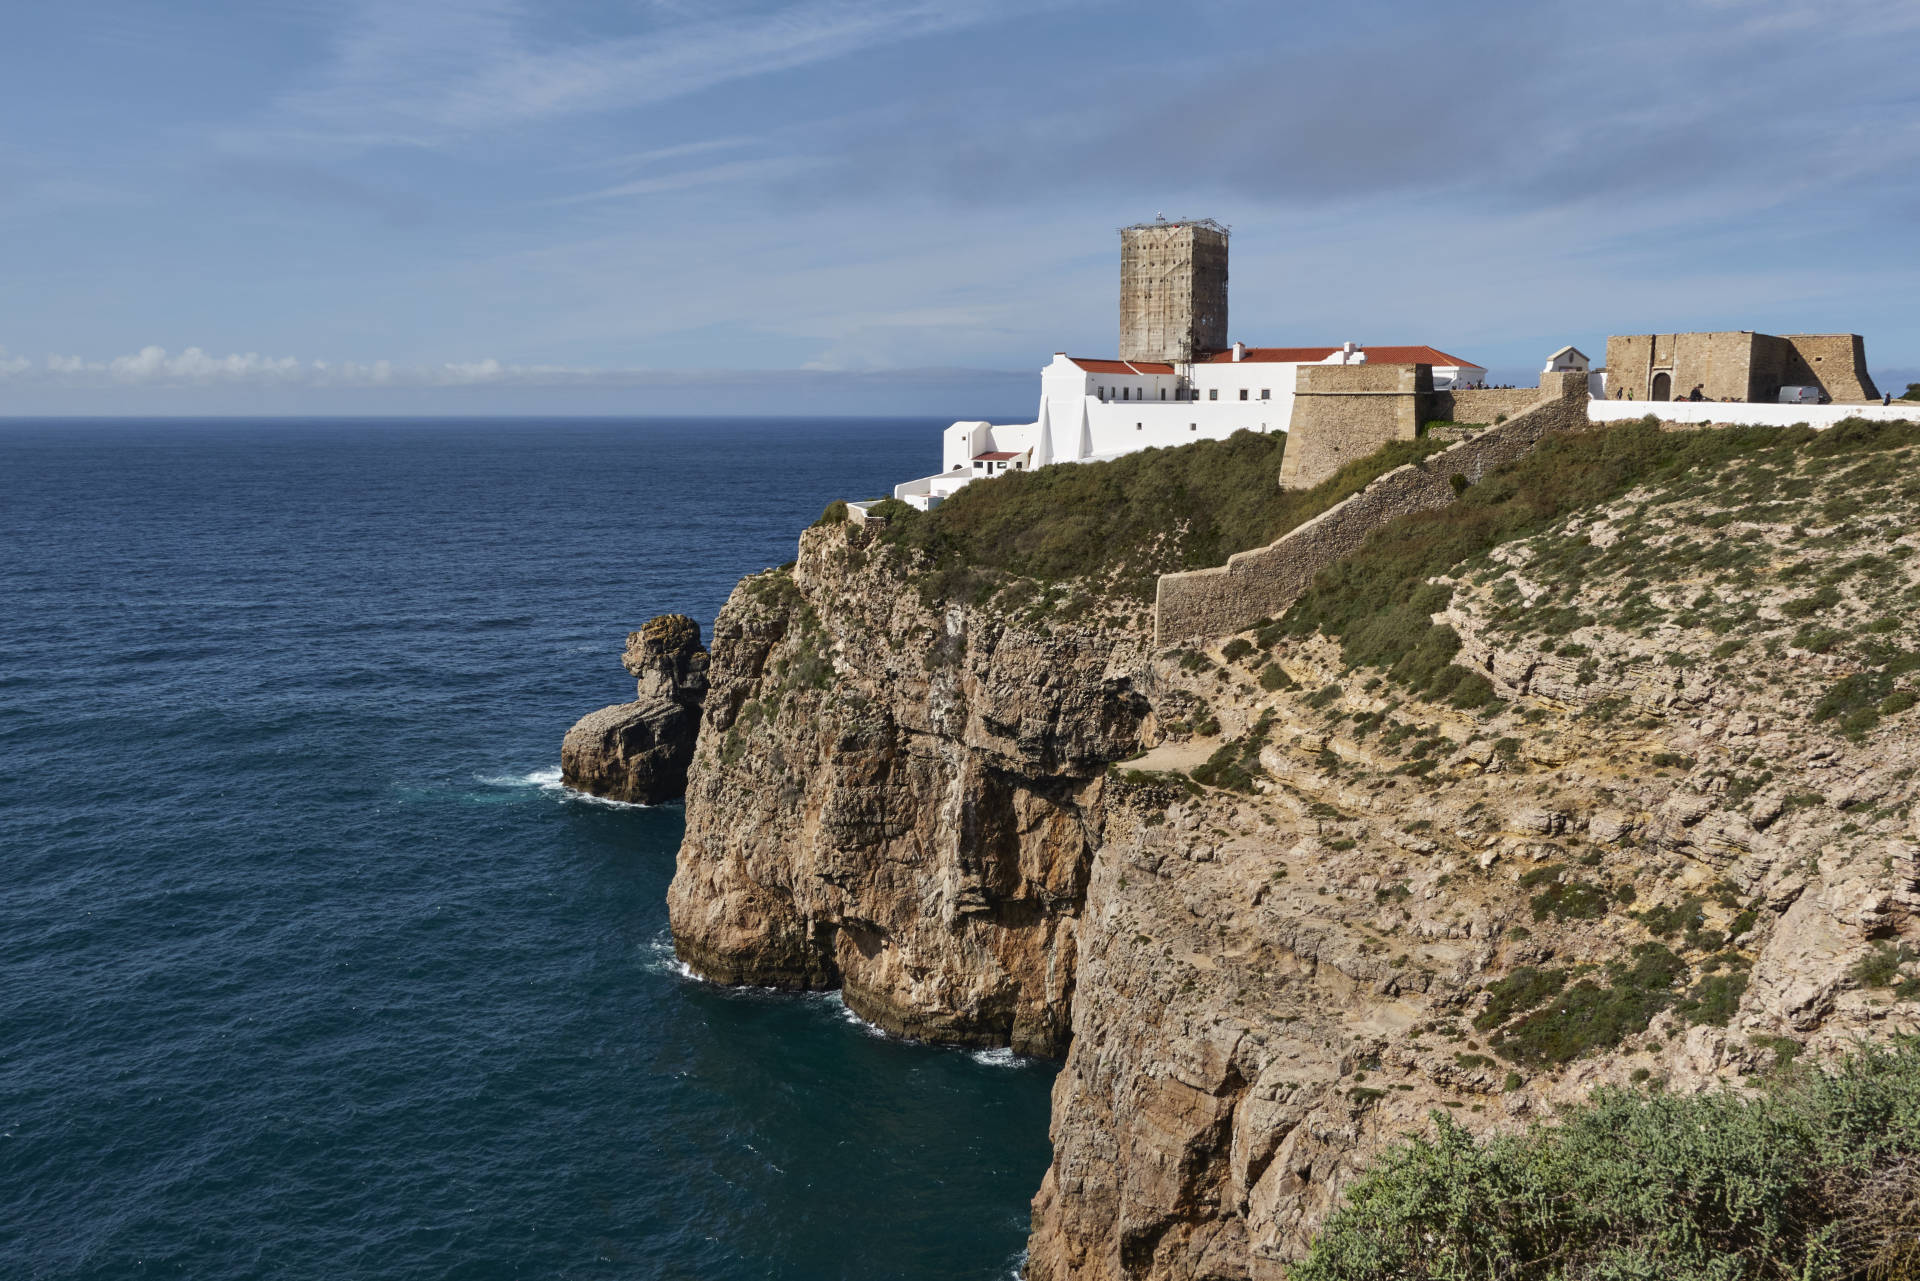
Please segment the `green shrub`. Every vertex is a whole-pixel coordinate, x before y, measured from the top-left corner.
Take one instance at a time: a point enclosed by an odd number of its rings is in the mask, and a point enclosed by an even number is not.
[[[1552,917],[1557,920],[1580,919],[1597,919],[1605,915],[1612,899],[1604,889],[1587,882],[1576,879],[1556,882],[1530,900],[1532,919],[1536,922]]]
[[[1567,971],[1563,969],[1540,969],[1524,966],[1516,969],[1506,978],[1487,985],[1489,999],[1486,1008],[1473,1021],[1473,1026],[1480,1031],[1490,1030],[1517,1014],[1533,1009],[1561,992],[1565,986]]]
[[[1609,1048],[1644,1030],[1654,1015],[1671,1003],[1673,984],[1686,976],[1686,965],[1669,949],[1658,943],[1645,943],[1635,947],[1631,964],[1610,963],[1607,968],[1609,983],[1605,988],[1587,978],[1566,989],[1549,1005],[1516,1021],[1494,1041],[1494,1050],[1510,1060],[1536,1066],[1559,1065],[1594,1050]]]
[[[814,527],[830,526],[844,523],[848,517],[848,505],[845,500],[835,500],[826,506],[822,514],[814,523]]]
[[[1711,471],[1733,459],[1768,451],[1793,452],[1823,443],[1815,433],[1802,429],[1738,428],[1692,432],[1662,432],[1654,425],[1635,423],[1548,438],[1524,458],[1490,473],[1447,507],[1403,516],[1372,532],[1359,550],[1321,571],[1281,621],[1297,636],[1319,631],[1340,641],[1346,663],[1381,668],[1415,692],[1425,691],[1458,652],[1458,638],[1430,618],[1449,601],[1452,589],[1427,582],[1500,543],[1537,533],[1566,514],[1612,501],[1643,482]],[[1835,442],[1837,449],[1862,450],[1920,441],[1920,430],[1891,429]],[[1628,555],[1621,541],[1610,552]]]
[[[1382,473],[1432,453],[1440,442],[1393,442],[1309,490],[1281,490],[1275,482],[1285,448],[1286,434],[1238,432],[1227,439],[1142,451],[1102,463],[1051,466],[1002,475],[961,489],[932,511],[889,525],[882,541],[926,554],[932,565],[921,586],[929,598],[965,598],[997,575],[1015,575],[1048,581],[1119,574],[1110,589],[1119,597],[1150,602],[1159,574],[1222,564],[1231,553],[1264,545],[1359,490]]]
[[[1266,775],[1259,763],[1259,754],[1269,737],[1272,721],[1271,712],[1262,716],[1243,738],[1223,745],[1205,762],[1190,771],[1190,777],[1198,783],[1234,791],[1254,792],[1256,780]]]
[[[1307,1258],[1290,1268],[1291,1281],[1839,1281],[1908,1281],[1920,1261],[1920,1050],[1905,1041],[1859,1052],[1833,1072],[1775,1073],[1751,1101],[1728,1089],[1691,1097],[1612,1088],[1522,1134],[1476,1139],[1442,1112],[1432,1112],[1433,1134],[1411,1136],[1380,1154],[1321,1228]]]
[[[1295,687],[1295,683],[1281,667],[1278,663],[1272,663],[1260,671],[1259,682],[1262,689],[1271,692]]]
[[[1230,662],[1237,661],[1253,651],[1254,647],[1251,641],[1243,637],[1234,637],[1223,646],[1223,657]]]
[[[1795,619],[1805,619],[1824,612],[1840,602],[1839,590],[1830,584],[1809,596],[1791,600],[1781,607],[1783,615]]]
[[[1873,988],[1892,986],[1900,977],[1902,965],[1914,958],[1905,946],[1884,942],[1878,944],[1849,970],[1849,976],[1858,987]]]

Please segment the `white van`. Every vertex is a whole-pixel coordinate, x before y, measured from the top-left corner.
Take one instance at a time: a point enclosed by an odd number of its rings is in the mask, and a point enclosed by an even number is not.
[[[1828,403],[1828,399],[1819,386],[1785,386],[1779,391],[1778,404],[1821,404]]]

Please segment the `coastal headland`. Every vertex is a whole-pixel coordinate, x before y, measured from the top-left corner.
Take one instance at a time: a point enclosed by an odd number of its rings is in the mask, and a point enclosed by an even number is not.
[[[1471,1133],[1515,1132],[1606,1085],[1681,1093],[1754,1088],[1775,1073],[1920,1030],[1920,829],[1916,520],[1920,426],[1857,421],[1827,431],[1568,422],[1468,480],[1438,440],[1367,455],[1310,491],[1276,486],[1279,441],[1250,435],[973,485],[931,513],[885,504],[857,520],[839,503],[802,536],[795,563],[743,579],[716,621],[670,912],[677,952],[706,978],[799,990],[837,987],[860,1015],[899,1035],[1065,1058],[1054,1099],[1053,1164],[1035,1198],[1029,1277],[1283,1277],[1375,1156],[1440,1111]],[[1409,468],[1461,479],[1442,504],[1386,511],[1267,616],[1155,643],[1155,593],[1233,545],[1274,546]]]

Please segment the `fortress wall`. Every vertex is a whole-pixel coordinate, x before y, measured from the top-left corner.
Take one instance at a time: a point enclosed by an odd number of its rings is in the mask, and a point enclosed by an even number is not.
[[[1537,388],[1513,388],[1509,389],[1469,389],[1433,392],[1428,415],[1429,419],[1478,424],[1491,424],[1503,414],[1509,417],[1526,410],[1538,401],[1543,393]]]
[[[1862,337],[1853,334],[1776,336],[1745,331],[1610,336],[1606,352],[1609,391],[1625,390],[1629,398],[1642,401],[1651,395],[1650,376],[1657,370],[1672,371],[1671,397],[1683,398],[1699,383],[1706,399],[1775,403],[1782,386],[1819,385],[1835,403],[1866,403],[1880,398],[1866,367]]]
[[[1687,333],[1674,335],[1673,394],[1675,398],[1684,397],[1699,383],[1708,400],[1753,399],[1752,374],[1756,344],[1763,336],[1747,331]]]
[[[1642,399],[1647,395],[1650,372],[1653,366],[1654,335],[1633,335],[1629,336],[1609,336],[1607,344],[1605,363],[1609,396],[1618,388],[1625,388],[1629,398]]]
[[[1319,570],[1357,549],[1369,534],[1401,514],[1444,507],[1457,499],[1450,478],[1458,473],[1475,482],[1500,465],[1526,456],[1546,434],[1585,427],[1588,400],[1585,373],[1546,373],[1533,409],[1430,457],[1385,474],[1361,491],[1267,546],[1233,555],[1225,566],[1164,576],[1158,580],[1155,613],[1156,647],[1216,639],[1247,628],[1263,618],[1280,616],[1308,587]],[[1290,453],[1298,436],[1297,428],[1287,444]]]
[[[1863,337],[1852,334],[1816,335],[1785,335],[1780,385],[1819,385],[1835,403],[1862,403],[1881,399],[1866,367]]]
[[[1364,363],[1355,365],[1299,365],[1288,442],[1279,479],[1282,488],[1308,488],[1331,476],[1347,463],[1367,455],[1390,441],[1416,438],[1432,393],[1430,366]]]

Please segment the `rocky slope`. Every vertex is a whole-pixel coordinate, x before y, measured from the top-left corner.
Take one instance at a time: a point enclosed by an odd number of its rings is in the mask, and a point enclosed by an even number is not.
[[[1766,449],[1707,474],[1668,478],[1451,568],[1441,613],[1486,698],[1416,697],[1379,670],[1351,668],[1333,640],[1270,626],[1207,653],[1147,654],[1135,628],[1026,610],[920,602],[913,566],[838,526],[808,532],[796,567],[743,582],[715,629],[713,682],[688,793],[688,833],[670,898],[677,946],[695,968],[722,981],[845,988],[851,1008],[899,1032],[1067,1055],[1054,1097],[1054,1162],[1036,1199],[1028,1274],[1036,1279],[1280,1277],[1369,1154],[1443,1107],[1472,1127],[1518,1126],[1606,1081],[1700,1090],[1920,1025],[1920,832],[1915,829],[1920,582],[1913,447],[1852,456]]]

